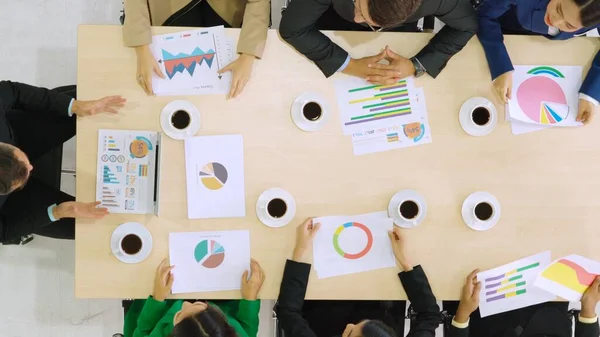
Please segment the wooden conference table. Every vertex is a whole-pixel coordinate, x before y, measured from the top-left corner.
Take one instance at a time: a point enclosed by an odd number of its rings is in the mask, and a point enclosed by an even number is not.
[[[143,298],[151,293],[156,266],[168,255],[168,232],[249,229],[251,233],[251,252],[268,274],[261,293],[263,299],[277,298],[284,265],[294,246],[296,225],[308,216],[357,214],[385,210],[392,195],[402,189],[417,189],[428,201],[428,215],[420,227],[405,231],[409,255],[414,264],[423,264],[437,299],[458,299],[465,276],[474,268],[489,269],[544,250],[551,250],[554,258],[573,253],[600,260],[600,116],[589,126],[577,129],[548,130],[517,136],[511,134],[509,125],[502,120],[491,135],[479,138],[468,136],[459,125],[458,112],[462,102],[475,95],[493,99],[502,117],[505,109],[493,97],[488,67],[481,46],[475,38],[454,58],[435,81],[426,75],[415,84],[424,87],[432,132],[432,144],[354,157],[350,138],[342,135],[333,83],[336,76],[327,80],[314,65],[282,41],[275,30],[270,30],[264,59],[256,62],[252,78],[240,98],[228,101],[222,96],[185,96],[200,109],[202,117],[200,135],[243,134],[244,140],[246,218],[187,220],[183,143],[164,137],[161,182],[161,216],[113,214],[99,221],[78,220],[76,231],[76,296],[86,298]],[[101,115],[77,120],[77,201],[92,202],[95,198],[97,133],[99,129],[160,130],[159,113],[168,102],[182,97],[147,97],[136,82],[136,59],[134,50],[123,47],[120,26],[80,26],[78,38],[78,95],[83,101],[120,93],[129,100],[126,106],[118,115]],[[407,298],[396,275],[399,269],[389,269],[319,280],[313,270],[306,298],[319,299],[402,299]],[[505,38],[514,64],[586,65],[586,70],[600,45],[595,39],[580,38],[558,42],[525,36]],[[372,55],[387,45],[404,56],[413,56],[432,36],[425,33],[380,33],[336,32],[327,34],[356,57]],[[154,248],[148,259],[139,264],[129,265],[119,262],[110,251],[109,240],[114,228],[128,220],[145,224],[153,234]],[[271,229],[261,224],[255,214],[255,204],[260,193],[271,187],[281,187],[292,193],[298,205],[296,218],[285,228]],[[321,92],[328,100],[334,115],[322,131],[313,133],[301,132],[290,119],[290,106],[297,95],[308,90]],[[465,198],[474,191],[489,191],[498,198],[502,207],[501,221],[489,232],[477,232],[469,229],[461,219],[460,208]],[[177,296],[191,298],[240,298],[239,290]],[[174,32],[178,28],[155,28],[154,33]],[[231,28],[226,34],[237,38],[239,31]]]

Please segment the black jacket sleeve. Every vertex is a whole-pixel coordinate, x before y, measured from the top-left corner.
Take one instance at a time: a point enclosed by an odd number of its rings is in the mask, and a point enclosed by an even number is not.
[[[445,67],[449,59],[463,48],[477,31],[478,27],[477,15],[469,0],[442,0],[441,6],[436,12],[435,16],[446,24],[415,57],[419,60],[429,75],[435,78]]]
[[[19,110],[43,113],[50,113],[61,116],[68,116],[68,111],[72,98],[66,95],[43,88],[36,87],[25,84],[7,81],[0,81],[0,111]]]
[[[332,4],[332,0],[292,0],[287,9],[283,12],[279,30],[281,37],[299,52],[315,63],[325,76],[329,77],[335,73],[344,64],[349,54],[339,46],[333,42],[316,28],[316,24],[318,20],[327,10]]]
[[[403,286],[414,309],[417,313],[417,317],[415,322],[411,323],[411,327],[409,332],[408,337],[435,337],[435,331],[438,327],[441,321],[441,316],[440,309],[436,302],[436,299],[432,291],[427,278],[421,266],[416,266],[412,271],[399,273],[399,277]]]
[[[588,323],[583,323],[579,321],[578,316],[574,319],[576,320],[575,329],[575,337],[596,337],[600,336],[600,327],[598,323],[598,322],[590,324]]]
[[[291,337],[317,337],[301,314],[303,305],[311,269],[311,265],[288,260],[287,259],[277,304],[275,309],[277,316],[286,336]]]
[[[470,327],[464,328],[458,328],[452,325],[450,325],[448,332],[446,335],[446,337],[468,337],[470,333],[469,328]]]

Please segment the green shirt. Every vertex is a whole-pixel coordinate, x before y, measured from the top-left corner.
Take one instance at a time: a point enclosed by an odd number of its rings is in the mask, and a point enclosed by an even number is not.
[[[157,301],[151,296],[145,300],[135,300],[127,313],[124,323],[124,337],[166,337],[173,331],[173,319],[176,313],[181,310],[183,301],[179,300],[169,300],[161,302]],[[228,323],[233,327],[240,337],[256,337],[258,332],[259,320],[258,316],[260,308],[260,301],[233,300],[229,301],[208,302],[209,304],[218,307],[223,313],[227,319]]]

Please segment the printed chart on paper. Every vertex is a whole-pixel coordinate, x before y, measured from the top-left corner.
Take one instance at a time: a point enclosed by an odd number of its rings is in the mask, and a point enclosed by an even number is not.
[[[98,142],[97,176],[96,193],[96,200],[101,202],[102,206],[108,208],[111,213],[133,213],[138,214],[155,213],[155,179],[157,160],[158,133],[149,131],[103,130],[99,130]]]
[[[164,80],[154,75],[153,80],[153,91],[158,95],[224,94],[228,92],[231,81],[230,72],[219,75],[218,71],[230,63],[234,58],[233,43],[225,34],[223,26],[207,28],[185,31],[171,34],[157,35],[153,37],[152,51],[165,77]]]

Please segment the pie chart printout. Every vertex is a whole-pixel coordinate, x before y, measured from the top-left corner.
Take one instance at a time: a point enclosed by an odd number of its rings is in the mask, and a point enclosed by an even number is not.
[[[221,244],[216,241],[212,240],[203,240],[198,243],[195,249],[194,253],[196,262],[202,264],[205,268],[209,268],[211,269],[219,267],[224,261],[225,257],[225,248]]]
[[[544,76],[537,76],[526,79],[519,87],[516,93],[518,105],[526,116],[534,122],[549,125],[558,123],[564,120],[569,113],[566,96],[560,85],[552,78]]]
[[[224,165],[216,162],[212,162],[207,164],[201,168],[199,172],[200,180],[204,186],[210,190],[218,190],[224,187],[227,181],[228,177],[228,172]]]

